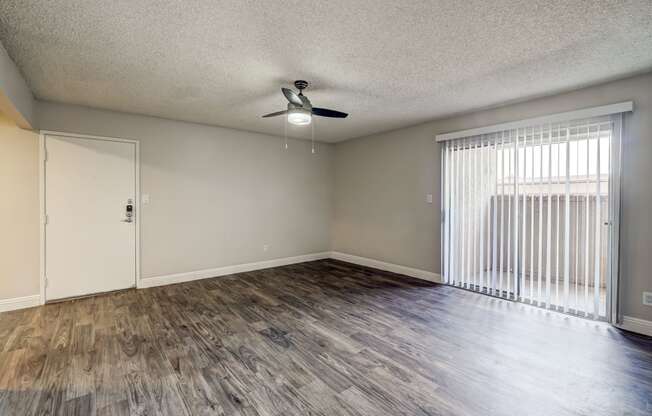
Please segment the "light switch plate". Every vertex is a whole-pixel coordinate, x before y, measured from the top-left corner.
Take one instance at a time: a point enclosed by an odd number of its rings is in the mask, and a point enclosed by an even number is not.
[[[645,305],[652,306],[652,292],[643,292],[643,304]]]
[[[427,194],[426,197],[426,202],[430,204],[433,203],[433,195],[431,194]]]
[[[148,204],[150,202],[150,198],[149,194],[142,194],[141,200],[143,204]]]

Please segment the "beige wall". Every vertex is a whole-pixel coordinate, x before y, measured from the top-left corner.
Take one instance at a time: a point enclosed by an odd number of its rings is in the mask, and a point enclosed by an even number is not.
[[[34,125],[34,119],[33,108],[34,102],[32,94],[28,86],[17,67],[11,59],[1,43],[0,44],[0,112],[3,112],[5,117],[13,120],[19,126],[23,128],[32,128]]]
[[[39,207],[38,134],[18,128],[7,116],[0,113],[0,300],[5,299],[39,294]]]
[[[333,250],[440,273],[440,147],[433,142],[437,134],[628,100],[635,101],[635,113],[625,116],[622,166],[621,250],[622,302],[624,315],[652,320],[652,307],[642,305],[642,290],[652,291],[652,222],[649,217],[652,210],[652,188],[648,179],[652,177],[652,73],[576,91],[427,123],[412,127],[338,143],[335,149],[335,192],[332,246]],[[433,205],[425,203],[428,192],[434,195]]]
[[[41,129],[138,139],[141,145],[141,194],[150,194],[150,204],[142,206],[141,227],[142,277],[151,277],[312,253],[329,251],[332,190],[332,145],[319,144],[317,154],[311,154],[309,142],[291,140],[288,151],[284,151],[279,137],[208,126],[37,101],[37,119]],[[263,245],[269,245],[268,251],[263,251]]]

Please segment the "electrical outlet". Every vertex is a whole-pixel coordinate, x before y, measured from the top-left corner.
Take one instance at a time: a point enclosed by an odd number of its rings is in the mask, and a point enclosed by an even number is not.
[[[643,292],[643,304],[645,305],[652,306],[652,292]]]

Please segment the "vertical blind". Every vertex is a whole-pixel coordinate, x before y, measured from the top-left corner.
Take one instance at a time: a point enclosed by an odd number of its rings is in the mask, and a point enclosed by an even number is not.
[[[442,176],[443,240],[442,261],[443,278],[446,283],[492,295],[598,319],[606,318],[609,241],[609,204],[610,152],[614,126],[609,116],[568,122],[511,129],[447,141],[442,146]]]

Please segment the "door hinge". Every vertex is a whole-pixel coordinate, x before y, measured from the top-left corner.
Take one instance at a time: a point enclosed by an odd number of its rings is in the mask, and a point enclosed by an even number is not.
[[[48,161],[48,152],[46,147],[44,150],[44,157],[43,161],[46,162]]]
[[[47,288],[49,284],[49,280],[46,278],[45,277],[44,284],[45,288]]]
[[[44,221],[43,219],[44,225],[48,225],[49,221],[49,217],[46,213],[44,216]]]

